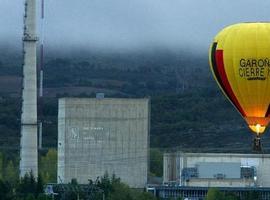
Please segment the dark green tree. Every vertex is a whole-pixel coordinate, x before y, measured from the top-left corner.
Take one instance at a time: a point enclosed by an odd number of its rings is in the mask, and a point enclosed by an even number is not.
[[[107,173],[97,181],[96,186],[97,187],[104,191],[105,197],[105,199],[112,200],[156,200],[156,199],[152,194],[132,189],[127,185],[121,182],[120,178],[117,178],[114,174],[111,178]],[[90,181],[91,185],[95,182]],[[100,191],[98,194],[100,195]]]
[[[49,149],[45,156],[41,156],[39,165],[40,169],[40,173],[45,183],[51,182],[55,182],[56,181],[57,163],[57,151],[54,149]]]
[[[2,152],[0,152],[0,179],[3,180],[4,176],[3,178],[4,166],[4,156]]]
[[[27,194],[25,200],[36,200],[34,196],[34,194]]]
[[[153,194],[145,192],[143,192],[139,194],[137,198],[137,200],[156,200],[156,199],[153,195]],[[183,199],[178,199],[181,200]]]
[[[245,196],[245,200],[260,200],[260,196],[258,192],[254,191],[252,191],[248,192]]]
[[[225,195],[225,199],[228,200],[240,200],[240,198],[234,193],[228,192],[230,193],[226,193]]]
[[[72,200],[83,199],[85,198],[85,195],[82,190],[76,179],[72,179],[70,183],[69,183],[67,187],[68,187],[68,189],[65,193],[64,195],[65,197],[64,199]]]
[[[24,198],[32,195],[36,195],[37,191],[36,193],[36,188],[37,186],[35,178],[32,172],[29,175],[27,172],[23,178],[21,178],[19,185],[17,187],[17,194],[20,196],[24,197]]]
[[[12,160],[9,160],[8,163],[5,168],[4,176],[4,180],[7,180],[8,181],[14,185],[15,185],[15,184],[18,180],[19,179],[18,176],[18,172],[14,165]]]
[[[224,193],[223,193],[219,190],[216,188],[210,188],[207,193],[206,200],[226,200],[225,197]]]
[[[153,176],[156,176],[161,177],[163,174],[163,155],[161,151],[157,149],[150,149],[150,171]]]
[[[44,191],[43,186],[44,188],[44,185],[43,180],[41,175],[39,175],[37,179],[36,188],[36,197],[43,193]]]
[[[52,200],[53,198],[48,196],[44,194],[39,194],[37,198],[37,200]]]
[[[11,184],[8,182],[3,182],[1,179],[0,181],[0,199],[3,200],[13,200],[14,198],[13,190]]]

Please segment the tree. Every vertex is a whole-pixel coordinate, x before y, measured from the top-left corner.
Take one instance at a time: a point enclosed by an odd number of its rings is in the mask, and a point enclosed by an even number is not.
[[[52,198],[44,194],[39,194],[37,198],[37,200],[52,200]]]
[[[41,194],[44,192],[43,185],[44,187],[43,182],[43,180],[41,175],[39,175],[37,180],[36,189],[36,196],[40,196],[38,195]]]
[[[112,186],[112,191],[109,193],[108,198],[110,200],[135,200],[135,198],[134,198],[130,189],[128,186],[122,183],[114,183]]]
[[[66,191],[64,195],[64,199],[72,200],[83,199],[85,198],[85,196],[83,192],[76,179],[72,179],[70,183],[68,184],[68,188],[69,188],[67,192]]]
[[[153,194],[147,192],[144,192],[140,193],[140,194],[137,199],[140,200],[156,200],[156,199],[153,195]],[[180,198],[179,200],[181,200]]]
[[[236,194],[232,193],[226,193],[225,195],[225,199],[228,200],[240,200],[240,199]]]
[[[4,179],[8,181],[13,184],[14,184],[18,181],[19,177],[18,179],[18,175],[17,171],[18,172],[14,166],[13,162],[14,161],[10,160],[5,168],[5,172]]]
[[[155,176],[161,177],[163,174],[163,156],[162,152],[157,149],[150,149],[150,172]]]
[[[25,198],[32,198],[32,196],[37,195],[37,184],[34,176],[32,172],[29,173],[31,174],[27,173],[25,174],[23,178],[22,177],[17,187],[17,192],[16,190],[17,195],[18,195]]]
[[[260,197],[258,192],[254,191],[249,191],[245,196],[245,200],[260,200]]]
[[[210,188],[207,193],[207,195],[206,200],[226,200],[225,197],[225,196],[222,192],[215,188]]]
[[[132,189],[127,185],[121,182],[120,178],[118,178],[114,175],[110,178],[107,172],[101,179],[96,182],[96,184],[92,181],[89,182],[90,186],[92,184],[99,188],[103,191],[105,195],[105,199],[112,200],[156,200],[156,199],[151,193],[143,192],[133,189]],[[96,194],[96,196],[100,196],[100,192]]]
[[[1,179],[0,181],[0,199],[3,200],[11,200],[13,199],[13,195],[12,186],[7,182],[3,182]]]
[[[3,165],[4,161],[4,157],[2,152],[0,152],[0,179],[3,180],[3,176],[4,164]]]
[[[40,162],[40,174],[42,177],[45,183],[52,182],[56,182],[57,172],[57,151],[54,149],[49,149],[46,155],[41,157]]]
[[[116,179],[116,178],[113,174],[113,176],[111,179],[109,176],[107,172],[106,172],[104,176],[100,179],[102,180],[98,180],[96,184],[97,187],[101,188],[104,192],[106,199],[109,195],[109,193],[113,191],[113,185],[114,185],[120,182],[120,179]]]
[[[35,198],[33,194],[27,194],[26,199],[27,200],[35,200]]]

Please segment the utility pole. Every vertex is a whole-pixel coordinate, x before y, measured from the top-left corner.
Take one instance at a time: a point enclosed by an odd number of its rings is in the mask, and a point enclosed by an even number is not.
[[[41,151],[42,147],[42,143],[43,127],[43,114],[42,110],[43,104],[43,76],[44,58],[44,22],[45,8],[44,0],[41,0],[41,20],[40,43],[40,50],[39,69],[39,84],[38,103],[38,114],[39,118],[38,123],[38,131],[39,135],[38,140],[39,138],[38,147]]]

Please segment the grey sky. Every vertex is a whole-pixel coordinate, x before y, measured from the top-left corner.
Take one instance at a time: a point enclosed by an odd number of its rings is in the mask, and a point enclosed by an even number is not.
[[[201,49],[207,49],[213,37],[219,30],[228,25],[239,22],[254,21],[268,21],[270,17],[269,11],[270,7],[270,0],[45,0],[46,8],[45,40],[46,44],[52,47],[76,47],[81,46],[106,49],[133,49],[151,46],[155,47]],[[11,44],[20,44],[22,31],[23,0],[0,0],[0,36]]]

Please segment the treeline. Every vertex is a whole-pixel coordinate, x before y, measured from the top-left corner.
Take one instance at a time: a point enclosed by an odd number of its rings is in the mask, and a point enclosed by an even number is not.
[[[57,194],[58,188],[62,191],[54,198],[58,199],[65,199],[70,200],[81,199],[98,200],[102,199],[111,200],[157,200],[152,194],[145,191],[130,188],[129,186],[123,183],[120,179],[113,175],[112,178],[105,173],[105,175],[97,180],[96,181],[90,180],[89,181],[88,185],[79,185],[75,178],[67,185],[63,185],[62,190],[61,190],[59,185],[55,189]]]
[[[19,178],[19,154],[16,153],[0,152],[0,179],[4,182],[8,181],[8,182],[12,184],[16,184],[18,182]],[[45,183],[52,182],[56,182],[57,170],[57,151],[54,149],[50,149],[44,153],[40,153],[39,160],[39,173]]]
[[[19,179],[15,182],[8,180],[4,180],[0,179],[0,199],[3,200],[51,200],[52,198],[44,194],[44,184],[41,176],[39,176],[37,180],[34,177],[31,172],[31,174],[26,174],[23,178]]]
[[[117,68],[113,66],[100,67],[98,63],[93,63],[86,61],[77,62],[67,59],[56,59],[48,62],[45,67],[45,77],[44,81],[45,87],[51,88],[60,87],[91,87],[108,89],[117,91],[128,96],[142,96],[168,93],[172,93],[193,88],[200,88],[207,87],[208,73],[209,72],[208,68],[204,69],[197,67],[187,69],[184,65],[182,70],[178,65],[171,66],[163,65],[165,66],[147,65],[138,66],[135,68]]]
[[[23,178],[19,178],[19,156],[15,153],[11,154],[7,152],[4,153],[0,152],[0,199],[3,200],[48,200],[53,199],[44,194],[44,187],[46,183],[52,182],[56,182],[57,164],[57,154],[56,150],[50,149],[45,153],[41,154],[39,158],[39,174],[38,179],[34,178],[32,173],[30,174],[26,174]]]
[[[245,192],[245,196],[244,194],[240,199],[239,194],[232,192],[223,192],[216,188],[210,188],[208,191],[206,198],[206,200],[260,200],[261,198],[259,192],[255,191],[253,191]]]
[[[120,179],[114,176],[110,177],[106,174],[102,177],[95,181],[89,180],[89,183],[86,185],[79,185],[75,178],[68,184],[59,184],[49,190],[45,187],[44,182],[42,176],[38,176],[36,180],[31,172],[30,175],[26,174],[23,178],[17,180],[17,182],[12,182],[8,180],[4,181],[0,179],[0,199],[3,200],[59,200],[63,199],[68,200],[76,200],[80,199],[93,200],[98,200],[102,199],[111,200],[156,200],[156,198],[150,193],[143,191],[132,189],[128,186],[126,184],[122,183]]]
[[[202,88],[209,87],[209,81],[210,73],[207,56],[201,55],[190,55],[187,53],[176,52],[157,51],[151,53],[107,54],[109,55],[99,54],[90,54],[82,58],[68,57],[57,58],[57,54],[46,59],[44,70],[44,85],[46,88],[81,87],[90,87],[102,89],[112,90],[119,95],[134,96],[140,96],[160,94],[173,93],[194,88]],[[15,62],[10,55],[10,62],[0,56],[0,76],[22,76],[22,69],[21,62]]]

